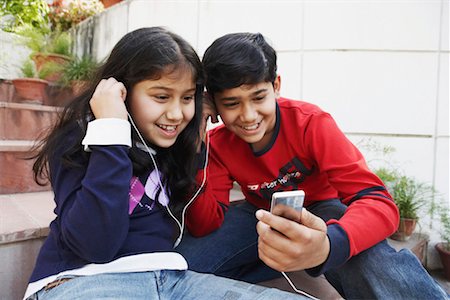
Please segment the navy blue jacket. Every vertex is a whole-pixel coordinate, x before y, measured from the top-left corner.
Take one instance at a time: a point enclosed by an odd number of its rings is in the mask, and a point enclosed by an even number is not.
[[[132,177],[132,164],[128,154],[129,150],[128,146],[90,146],[91,152],[84,152],[82,145],[73,157],[82,167],[67,166],[61,161],[62,154],[71,143],[70,141],[59,146],[49,163],[50,167],[51,182],[55,196],[56,207],[54,212],[58,216],[50,223],[50,233],[41,249],[33,272],[30,279],[30,283],[66,270],[78,268],[90,263],[106,263],[121,257],[140,253],[167,252],[173,251],[173,242],[176,231],[175,223],[160,205],[152,205],[152,210],[145,208],[145,203],[150,205],[153,201],[145,194],[141,201],[144,206],[137,205],[129,216],[129,198],[130,181]],[[149,173],[139,178],[144,186]],[[74,131],[70,136],[76,136],[80,132]]]

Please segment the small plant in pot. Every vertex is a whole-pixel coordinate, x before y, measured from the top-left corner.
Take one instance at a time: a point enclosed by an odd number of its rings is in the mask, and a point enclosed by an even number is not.
[[[419,213],[421,209],[433,196],[434,192],[432,187],[413,178],[403,175],[396,171],[382,168],[375,171],[376,174],[382,179],[392,196],[399,210],[400,217],[400,221],[398,229],[391,237],[392,239],[402,241],[408,240],[414,231],[419,218]]]
[[[441,210],[440,214],[441,228],[440,232],[442,240],[442,242],[436,244],[435,247],[438,252],[443,266],[444,274],[448,281],[450,281],[450,212],[448,206],[445,206],[440,209]]]
[[[17,93],[23,101],[29,102],[33,102],[41,104],[45,102],[47,97],[46,93],[46,89],[49,83],[48,81],[43,79],[48,75],[48,69],[43,69],[38,72],[33,61],[29,59],[25,61],[21,68],[22,73],[23,77],[14,79],[12,81],[13,84]]]
[[[62,84],[65,86],[70,86],[74,95],[77,95],[84,91],[84,89],[87,85],[87,81],[91,79],[98,65],[96,61],[92,57],[88,56],[84,56],[80,58],[75,57],[69,62],[64,66],[62,78]]]
[[[42,69],[48,68],[47,64],[51,64],[60,66],[60,68],[51,67],[52,71],[46,75],[45,79],[51,82],[57,81],[60,79],[63,65],[70,61],[70,56],[72,44],[72,38],[67,32],[55,31],[51,31],[47,33],[36,31],[29,27],[25,27],[18,33],[24,38],[23,42],[32,52],[31,57],[35,63],[38,73]]]

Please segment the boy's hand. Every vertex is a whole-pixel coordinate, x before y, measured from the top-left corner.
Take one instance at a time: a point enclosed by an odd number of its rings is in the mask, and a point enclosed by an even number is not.
[[[327,230],[326,224],[323,220],[302,208],[301,218],[302,224],[272,214],[264,210],[258,210],[255,215],[259,221],[257,224],[257,231],[259,236],[258,243],[258,247],[259,257],[270,267],[276,270],[287,272],[300,270],[315,267],[321,264],[327,259],[330,249],[330,244],[326,234]]]
[[[112,77],[108,79],[102,79],[97,86],[89,103],[92,111],[96,119],[105,118],[118,118],[127,120],[127,111],[124,102],[125,101],[127,92],[125,87],[122,82],[117,81],[116,79]]]

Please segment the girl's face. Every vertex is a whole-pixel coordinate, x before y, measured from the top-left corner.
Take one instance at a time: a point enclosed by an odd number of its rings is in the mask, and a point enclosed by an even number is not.
[[[136,84],[132,90],[129,104],[130,112],[139,130],[145,139],[157,146],[167,148],[174,144],[179,134],[183,131],[194,116],[195,112],[195,82],[191,71],[186,69],[179,69],[167,74],[163,74],[158,80],[145,80]]]

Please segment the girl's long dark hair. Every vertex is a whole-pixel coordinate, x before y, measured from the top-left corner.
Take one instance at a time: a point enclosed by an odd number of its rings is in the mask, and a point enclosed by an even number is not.
[[[138,82],[149,79],[154,80],[180,68],[184,68],[191,72],[196,83],[195,102],[195,115],[188,125],[178,137],[174,145],[163,150],[146,141],[150,147],[157,149],[156,159],[162,175],[163,183],[167,185],[170,191],[171,206],[177,213],[192,191],[192,187],[195,183],[195,177],[196,167],[194,163],[197,144],[199,140],[199,130],[202,106],[201,102],[204,80],[202,65],[194,49],[181,37],[161,27],[153,27],[139,29],[127,34],[116,44],[107,60],[98,70],[88,89],[74,100],[63,110],[58,121],[53,129],[42,141],[38,146],[39,152],[35,155],[36,160],[33,166],[34,180],[40,184],[52,179],[48,166],[50,159],[54,160],[55,148],[67,141],[68,132],[73,132],[73,126],[79,126],[79,135],[75,137],[73,142],[62,155],[62,163],[69,166],[78,167],[72,155],[82,150],[81,141],[85,134],[88,121],[94,119],[89,103],[95,89],[101,79],[113,77],[124,84],[128,92],[126,97]],[[133,174],[138,176],[154,168],[148,153],[136,148],[134,143],[139,140],[133,128],[133,146],[130,150],[130,155],[133,165]]]

